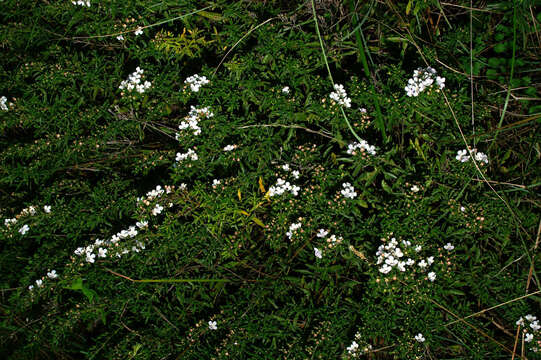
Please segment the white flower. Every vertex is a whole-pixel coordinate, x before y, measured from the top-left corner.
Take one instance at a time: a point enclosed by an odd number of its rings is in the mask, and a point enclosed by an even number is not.
[[[428,275],[428,279],[432,282],[436,279],[436,275],[435,272],[429,272]]]
[[[121,41],[125,40],[124,39],[123,35],[120,35],[116,37],[117,40]]]
[[[409,258],[408,258],[406,262],[406,265],[411,266],[415,264],[415,261],[413,259]]]
[[[488,156],[474,148],[474,149],[471,150],[471,154],[472,154],[475,160],[475,161],[487,164],[489,163]],[[458,151],[455,159],[463,163],[469,161],[471,158],[466,149],[465,149]]]
[[[224,147],[223,150],[223,151],[227,152],[232,151],[237,148],[237,145],[228,145]]]
[[[456,160],[460,161],[461,162],[467,162],[470,158],[466,149],[461,150],[457,151]]]
[[[0,98],[0,109],[4,111],[8,111],[9,109],[7,105],[6,106],[7,100],[8,99],[4,96],[3,96],[1,97]]]
[[[445,86],[445,78],[437,76],[436,78],[436,82],[440,89],[443,89]]]
[[[423,269],[427,267],[428,265],[424,259],[422,259],[418,264],[418,266],[422,268]]]
[[[351,106],[351,99],[348,97],[343,85],[337,84],[334,85],[335,92],[331,92],[329,96],[329,97],[337,103],[348,108],[352,107]]]
[[[142,229],[148,227],[148,221],[142,221],[140,222],[136,222],[136,226],[140,229]]]
[[[424,336],[420,333],[419,333],[415,336],[415,340],[421,343],[425,341],[425,340]]]
[[[98,250],[98,257],[100,258],[104,258],[108,255],[106,255],[108,250],[100,247]]]
[[[411,187],[411,191],[415,193],[416,193],[420,190],[418,186],[416,185],[414,185]]]
[[[341,190],[341,194],[345,197],[347,198],[354,199],[356,196],[357,198],[357,194],[354,190],[354,187],[348,182],[344,183],[343,182],[342,187],[345,188]]]
[[[56,279],[58,276],[56,272],[56,270],[52,270],[48,272],[47,273],[47,277],[51,279]]]
[[[195,74],[185,79],[187,80],[183,83],[191,85],[190,86],[190,90],[194,92],[198,92],[201,86],[211,83],[210,82],[206,77],[207,76],[201,76],[197,74]]]
[[[138,233],[138,232],[135,228],[135,226],[130,226],[127,232],[127,235],[132,238],[136,236]]]
[[[483,163],[488,164],[488,156],[485,154],[484,153],[475,151],[475,153],[474,157],[476,161],[481,162],[485,162]]]
[[[523,317],[520,317],[519,320],[516,321],[516,325],[519,326],[524,326],[524,321]]]
[[[422,246],[420,245],[418,245],[414,248],[415,252],[420,252],[422,250]]]
[[[9,225],[13,224],[17,222],[17,219],[15,218],[8,218],[4,220],[4,221],[5,226],[11,226]]]
[[[283,94],[288,94],[290,93],[290,89],[289,86],[284,86],[286,87],[282,88],[282,90],[281,90]]]
[[[135,72],[134,72],[128,76],[128,79],[122,81],[119,87],[120,90],[125,90],[129,92],[135,91],[141,94],[151,87],[152,83],[148,81],[142,82],[144,70],[139,67],[137,67]]]
[[[300,228],[301,228],[302,224],[300,223],[294,223],[290,225],[289,230],[286,234],[290,240],[292,237],[294,232]]]
[[[529,333],[526,333],[525,338],[525,340],[523,341],[527,342],[531,342],[533,339],[533,334]]]
[[[278,195],[282,195],[285,191],[290,191],[293,196],[297,196],[300,190],[300,187],[295,185],[292,186],[289,182],[285,181],[284,179],[278,178],[277,183],[269,188],[268,195],[271,197]]]
[[[160,204],[156,204],[153,210],[152,211],[152,215],[156,216],[162,212],[163,208]]]
[[[321,250],[317,249],[319,248],[314,247],[313,250],[314,248],[314,253],[316,257],[321,259],[322,258],[322,254]]]
[[[327,230],[323,229],[319,229],[317,235],[315,235],[319,238],[324,238],[329,232]]]
[[[221,182],[222,181],[218,179],[214,179],[212,185],[213,188],[216,188]]]
[[[525,319],[530,322],[537,320],[537,317],[530,314],[529,314],[525,316]]]
[[[298,170],[294,170],[292,171],[292,175],[295,179],[299,179],[300,176],[300,172]]]
[[[176,155],[176,161],[178,162],[188,159],[186,158],[190,158],[192,161],[196,161],[198,160],[198,156],[195,152],[194,150],[190,149],[185,153],[184,154],[178,153]]]
[[[428,265],[432,265],[432,264],[434,261],[434,256],[429,257],[427,259]]]
[[[87,252],[86,255],[86,261],[90,263],[94,263],[95,261],[95,257],[96,255],[92,253]]]
[[[448,251],[452,251],[454,248],[454,246],[450,243],[448,242],[444,247],[444,249]]]
[[[209,321],[208,324],[209,329],[212,330],[217,330],[217,322],[215,321]]]
[[[33,285],[29,285],[28,288],[29,291],[32,291],[34,287]]]
[[[78,247],[74,252],[75,254],[79,256],[83,254],[84,250],[84,248],[80,247]]]
[[[17,231],[23,235],[25,235],[29,230],[30,229],[28,225],[26,224]]]
[[[43,208],[45,213],[50,213],[51,211],[51,206],[47,205],[46,204]]]
[[[139,27],[135,30],[134,34],[137,36],[141,35],[142,33],[143,35],[143,29],[140,27]]]
[[[283,170],[287,172],[291,169],[290,168],[289,164],[284,164],[282,167]]]
[[[541,325],[539,324],[539,320],[537,320],[533,321],[530,325],[530,327],[535,331],[539,331],[537,330],[541,329]]]
[[[44,282],[40,279],[39,279],[35,281],[36,285],[38,286],[36,287],[42,287],[43,283]]]
[[[351,155],[355,155],[357,154],[357,150],[360,150],[362,154],[363,153],[365,152],[371,155],[375,156],[376,154],[375,146],[367,144],[369,143],[364,140],[361,140],[361,142],[354,142],[349,144],[348,147],[347,153]]]
[[[424,68],[419,68],[413,72],[413,77],[408,80],[408,84],[405,89],[407,96],[412,97],[416,97],[426,89],[432,87],[435,81],[440,90],[445,86],[445,78],[436,76],[436,70],[430,67]]]
[[[72,1],[73,6],[74,5],[90,7],[91,6],[90,1],[76,0],[78,1]]]
[[[358,350],[359,346],[357,342],[355,341],[353,341],[351,345],[345,349],[349,352],[348,353],[352,354],[356,352]]]
[[[385,274],[389,273],[392,269],[392,267],[387,264],[385,264],[378,270],[382,273]]]

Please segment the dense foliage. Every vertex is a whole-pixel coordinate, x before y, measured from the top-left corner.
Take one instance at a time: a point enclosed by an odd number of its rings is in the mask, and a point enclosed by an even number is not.
[[[0,353],[11,359],[350,359],[535,359],[541,346],[539,265],[540,219],[540,85],[541,14],[529,0],[471,3],[465,0],[447,3],[436,0],[182,1],[109,0],[71,1],[7,0],[0,16],[0,254],[1,290]]]

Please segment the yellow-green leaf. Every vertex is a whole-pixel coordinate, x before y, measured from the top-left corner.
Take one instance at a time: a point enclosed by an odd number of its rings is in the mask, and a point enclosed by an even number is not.
[[[263,228],[267,227],[263,224],[263,222],[262,221],[255,217],[251,217],[253,218],[251,220],[255,223]]]

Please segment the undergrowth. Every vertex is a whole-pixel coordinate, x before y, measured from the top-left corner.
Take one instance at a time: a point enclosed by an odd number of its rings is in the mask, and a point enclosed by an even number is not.
[[[410,1],[222,1],[12,1],[5,2],[0,24],[0,189],[1,353],[8,359],[467,359],[535,359],[541,346],[539,267],[540,218],[539,69],[541,14],[532,1],[466,2]]]

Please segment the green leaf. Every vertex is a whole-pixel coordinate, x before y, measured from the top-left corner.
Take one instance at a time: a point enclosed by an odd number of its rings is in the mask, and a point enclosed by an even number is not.
[[[390,194],[392,194],[392,190],[391,189],[385,181],[386,180],[382,180],[381,183],[381,185],[384,191]]]
[[[499,43],[495,45],[494,50],[497,53],[504,53],[502,52],[506,51],[506,43]]]

